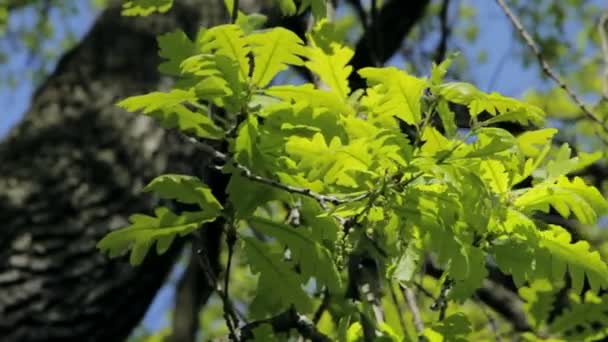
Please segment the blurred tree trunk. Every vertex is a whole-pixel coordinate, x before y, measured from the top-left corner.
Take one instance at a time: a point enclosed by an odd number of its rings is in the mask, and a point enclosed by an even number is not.
[[[151,197],[140,193],[143,186],[156,175],[167,172],[203,173],[204,160],[172,134],[160,129],[147,118],[126,113],[113,105],[120,98],[157,89],[165,82],[156,71],[158,63],[156,35],[180,28],[192,33],[201,25],[222,23],[226,17],[220,0],[194,1],[197,6],[179,0],[168,14],[143,18],[122,18],[117,7],[106,9],[80,44],[61,59],[55,71],[38,90],[23,120],[0,145],[0,341],[120,341],[125,339],[143,316],[176,258],[149,256],[142,266],[134,268],[125,260],[110,260],[96,250],[95,243],[110,230],[125,226],[129,215],[135,212],[149,212],[155,204]]]

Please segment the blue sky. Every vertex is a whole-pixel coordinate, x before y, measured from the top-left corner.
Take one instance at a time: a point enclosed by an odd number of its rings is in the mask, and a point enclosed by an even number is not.
[[[472,56],[481,48],[487,49],[487,63],[474,66],[474,78],[478,87],[484,90],[497,91],[510,96],[520,96],[524,90],[541,86],[544,82],[539,78],[537,70],[527,70],[521,67],[517,58],[513,58],[511,51],[517,42],[513,42],[511,27],[506,18],[493,1],[483,0],[468,0],[470,4],[477,6],[480,15],[478,17],[479,23],[484,29],[480,31],[477,43],[467,47],[468,53]],[[28,108],[31,95],[34,90],[33,83],[24,79],[16,88],[10,89],[6,87],[0,86],[0,107],[5,110],[0,115],[0,138],[4,135],[20,118]],[[145,326],[149,328],[158,327],[167,323],[165,315],[167,309],[173,302],[173,287],[167,286],[158,294],[157,299],[151,307],[144,321]],[[83,36],[94,22],[95,12],[84,4],[89,2],[80,0],[80,13],[69,18],[67,24],[77,36]],[[0,67],[21,70],[28,67],[28,56],[17,52],[10,56],[10,64]],[[32,13],[24,13],[15,18],[11,24],[23,24],[32,19]],[[9,46],[0,38],[0,49],[6,50]],[[490,85],[492,77],[497,80]]]

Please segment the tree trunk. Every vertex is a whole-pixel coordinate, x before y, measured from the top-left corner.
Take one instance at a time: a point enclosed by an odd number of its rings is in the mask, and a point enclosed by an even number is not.
[[[143,93],[159,88],[166,80],[159,77],[156,36],[179,27],[192,34],[199,26],[220,23],[226,18],[220,0],[207,0],[195,6],[179,0],[168,14],[143,18],[121,18],[118,8],[110,8],[103,13],[81,44],[62,58],[55,71],[35,95],[32,106],[21,122],[0,146],[0,335],[2,341],[123,341],[141,319],[174,262],[172,257],[150,255],[140,267],[131,267],[125,259],[110,260],[96,249],[96,242],[110,230],[126,226],[128,215],[138,212],[150,212],[157,201],[140,193],[143,186],[157,174],[172,172],[203,174],[204,158],[172,134],[160,129],[147,118],[126,113],[113,105],[116,101],[130,95]]]

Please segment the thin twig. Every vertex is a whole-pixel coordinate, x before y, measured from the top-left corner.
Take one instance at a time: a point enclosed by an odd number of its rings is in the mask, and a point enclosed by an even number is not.
[[[231,267],[234,249],[234,246],[237,240],[237,236],[233,226],[231,224],[226,233],[226,242],[228,249],[228,255],[227,262],[224,279],[224,290],[223,288],[224,295],[223,300],[225,308],[227,307],[230,302],[229,293],[229,284]],[[226,319],[232,318],[233,327],[238,327],[239,322],[237,315],[229,315]],[[234,331],[231,332],[236,336]]]
[[[267,178],[255,174],[248,168],[226,154],[218,151],[211,146],[205,143],[190,137],[183,136],[189,141],[195,144],[196,147],[209,154],[214,158],[229,164],[239,171],[242,176],[256,182],[271,186],[291,193],[302,195],[312,198],[319,202],[324,209],[328,210],[327,203],[330,203],[336,205],[358,201],[367,198],[372,192],[365,192],[359,195],[343,198],[339,198],[332,195],[319,194],[307,188],[302,188],[289,185]]]
[[[374,60],[374,66],[380,66],[381,62],[378,55],[378,51],[382,51],[382,36],[377,23],[379,18],[378,11],[378,5],[377,0],[371,0],[371,22],[369,26],[368,24],[368,29],[373,30],[372,35],[373,39],[373,43],[370,44],[373,48],[372,52]]]
[[[416,300],[415,295],[411,289],[407,286],[403,286],[403,292],[409,309],[412,315],[414,325],[419,335],[422,334],[425,328]]]
[[[497,3],[514,26],[527,45],[535,55],[544,73],[569,95],[572,100],[590,120],[600,125],[604,132],[608,133],[608,128],[600,117],[593,113],[583,102],[580,98],[560,77],[551,67],[543,55],[538,45],[529,33],[528,33],[519,19],[512,11],[505,2],[504,0],[496,0]],[[604,137],[601,134],[600,137],[604,143],[608,144],[608,138]]]
[[[488,82],[488,85],[486,89],[489,91],[494,88],[495,84],[498,79],[498,77],[501,73],[512,50],[513,40],[511,39],[507,48],[504,52],[502,56],[500,58],[495,69],[494,69]]]
[[[197,245],[196,250],[197,259],[202,270],[205,278],[209,286],[214,289],[223,301],[224,317],[225,321],[230,333],[230,337],[232,341],[238,341],[236,330],[234,325],[238,324],[238,318],[235,312],[235,309],[226,293],[220,287],[217,282],[217,278],[213,271],[211,264],[207,255],[203,248],[202,239],[197,231],[194,235]]]
[[[322,301],[321,303],[315,312],[312,320],[315,325],[319,322],[324,312],[328,309],[330,302],[330,296],[329,291],[326,287],[323,291],[322,296]]]

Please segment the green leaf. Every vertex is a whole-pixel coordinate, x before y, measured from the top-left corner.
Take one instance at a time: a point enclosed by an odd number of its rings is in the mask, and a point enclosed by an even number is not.
[[[215,125],[206,113],[195,113],[181,104],[184,102],[196,103],[197,99],[191,91],[187,91],[175,89],[167,93],[153,92],[145,95],[133,96],[121,101],[117,105],[131,112],[137,111],[141,111],[145,114],[154,117],[165,129],[177,128],[186,133],[192,133],[201,138],[220,139],[223,135],[223,131]]]
[[[513,203],[524,211],[530,212],[537,211],[548,212],[551,205],[559,214],[565,218],[569,217],[571,212],[583,223],[590,224],[595,223],[599,214],[603,214],[608,208],[608,203],[597,189],[591,186],[586,185],[584,181],[579,177],[575,177],[572,181],[562,175],[556,179],[550,180],[539,184],[521,194]]]
[[[298,66],[303,64],[303,59],[299,56],[305,56],[307,52],[303,45],[303,41],[294,33],[281,27],[277,27],[269,30],[256,32],[246,37],[247,41],[252,48],[254,56],[254,69],[252,77],[252,82],[260,88],[265,87],[279,72],[288,68],[288,65],[294,65]]]
[[[159,65],[159,71],[165,74],[176,76],[181,76],[181,71],[180,64],[186,59],[196,53],[196,45],[187,36],[182,30],[176,30],[178,31],[171,32],[158,36],[159,56],[167,60]]]
[[[314,277],[321,283],[327,286],[331,293],[336,293],[340,290],[341,282],[339,274],[330,251],[316,240],[306,227],[294,227],[278,222],[269,220],[258,216],[254,216],[247,220],[255,229],[267,235],[275,238],[288,247],[291,253],[291,258],[300,265],[301,269],[302,275],[309,278]]]
[[[381,100],[378,107],[374,109],[379,115],[395,116],[412,125],[417,125],[422,116],[420,99],[426,86],[426,81],[407,74],[394,67],[382,68],[368,68],[359,69],[358,73],[367,81],[369,86],[380,85]]]
[[[113,258],[119,256],[124,252],[131,249],[130,262],[133,265],[139,265],[143,261],[151,246],[156,242],[156,249],[158,254],[162,254],[167,251],[176,236],[184,236],[200,228],[202,224],[214,221],[218,214],[218,210],[208,210],[193,212],[185,212],[178,216],[165,207],[160,207],[155,210],[155,216],[149,216],[141,214],[132,215],[129,219],[131,225],[119,230],[111,232],[100,241],[96,246],[103,252],[108,252],[109,256]]]
[[[245,219],[255,212],[257,208],[274,199],[280,198],[279,197],[276,189],[270,186],[253,182],[248,179],[243,177],[238,174],[233,174],[230,179],[226,191],[228,195],[229,201],[234,210],[236,219]]]
[[[338,113],[350,116],[355,111],[348,104],[347,102],[343,101],[332,92],[317,89],[311,84],[298,85],[300,86],[286,85],[273,86],[265,90],[265,94],[279,98],[286,101],[290,101],[303,102],[315,108],[322,107],[326,108],[338,114]]]
[[[156,193],[160,198],[172,199],[185,204],[198,204],[201,209],[218,212],[222,210],[222,206],[213,195],[210,188],[204,184],[197,177],[186,175],[166,174],[153,179],[144,189],[144,191]]]
[[[434,62],[433,61],[432,67],[430,81],[432,85],[437,85],[442,83],[444,77],[452,63],[454,55],[450,56],[439,64],[438,65]]]
[[[518,290],[521,297],[525,302],[524,306],[528,319],[532,325],[538,329],[547,319],[553,309],[553,306],[558,288],[554,287],[550,281],[546,279],[540,279],[533,282],[527,287],[523,287]]]
[[[299,275],[290,268],[290,264],[284,261],[276,254],[270,254],[266,244],[249,237],[242,237],[245,251],[249,265],[253,273],[259,274],[258,285],[255,298],[251,306],[252,316],[262,318],[268,313],[277,313],[286,309],[294,305],[297,311],[304,314],[312,311],[313,307],[310,299],[307,294],[303,291]]]
[[[207,53],[226,57],[235,62],[239,71],[239,79],[243,81],[247,79],[249,75],[249,61],[248,54],[251,53],[251,49],[248,45],[241,27],[235,24],[228,24],[213,27],[205,31],[198,38],[197,43],[200,48],[202,53]]]
[[[165,13],[171,8],[173,4],[173,0],[130,0],[132,1],[127,1],[123,4],[122,15],[127,16],[147,16],[155,12],[161,13]]]
[[[308,60],[305,64],[306,67],[320,78],[322,82],[338,95],[342,100],[346,100],[351,91],[348,83],[348,78],[352,71],[352,66],[349,66],[348,63],[354,55],[354,51],[350,48],[342,45],[336,42],[330,42],[328,46],[324,46],[317,42],[314,33],[308,36],[312,44],[308,50]],[[321,20],[316,27],[317,29],[323,26],[327,21]]]
[[[561,281],[567,268],[572,283],[572,287],[576,292],[580,293],[583,287],[585,275],[592,290],[597,292],[601,288],[608,288],[608,266],[601,258],[598,252],[589,250],[590,246],[588,242],[584,241],[579,241],[575,243],[571,243],[571,236],[566,230],[558,226],[550,225],[551,230],[540,233],[541,241],[541,245],[546,251],[546,256],[547,264],[541,266],[550,270],[551,278],[554,281]]]
[[[480,165],[480,169],[482,177],[488,184],[490,188],[494,193],[501,194],[506,194],[510,189],[510,183],[509,174],[507,173],[503,163],[499,161],[493,160],[483,160]]]
[[[432,342],[448,341],[453,342],[463,342],[470,341],[468,334],[472,332],[471,324],[467,317],[463,313],[459,312],[446,317],[444,320],[436,322],[429,327],[425,328],[422,334],[425,338]]]
[[[392,277],[398,281],[401,282],[407,283],[411,282],[414,278],[420,271],[421,255],[422,251],[416,247],[414,243],[410,243],[401,256],[398,261]]]
[[[564,309],[561,313],[550,325],[550,331],[554,333],[567,333],[569,340],[576,341],[598,341],[605,340],[608,333],[605,329],[597,329],[596,324],[608,321],[608,312],[606,312],[606,304],[608,296],[604,295],[600,297],[589,291],[584,294],[583,302],[577,295],[570,295],[570,305]]]
[[[301,170],[307,172],[307,178],[311,180],[319,179],[328,184],[336,184],[349,187],[357,187],[358,183],[355,179],[356,173],[371,173],[370,168],[372,161],[367,141],[362,139],[351,141],[350,145],[343,145],[339,138],[333,138],[328,145],[325,140],[322,134],[316,133],[311,139],[293,136],[288,139],[285,146],[287,154],[295,160]]]
[[[478,158],[497,157],[497,154],[504,151],[512,149],[516,146],[516,141],[512,134],[505,130],[500,128],[487,127],[478,129],[477,140],[473,143],[472,150],[466,154],[466,158]]]
[[[453,82],[432,87],[433,93],[451,102],[467,105],[469,109],[469,114],[475,118],[484,111],[494,117],[489,119],[483,123],[487,125],[505,121],[518,122],[524,124],[531,122],[537,124],[541,124],[544,119],[544,112],[539,108],[533,105],[527,104],[521,101],[495,93],[487,94],[481,91],[471,84],[462,82]]]
[[[455,118],[455,114],[449,107],[448,102],[443,100],[439,100],[436,109],[442,122],[445,132],[446,136],[450,138],[454,136],[457,131],[457,126]]]
[[[282,14],[286,16],[292,16],[296,14],[297,8],[295,2],[292,0],[274,0],[279,3],[278,4]]]
[[[462,302],[469,298],[476,290],[482,286],[484,280],[488,274],[485,264],[485,255],[480,248],[463,245],[459,248],[459,253],[453,256],[448,269],[450,276],[454,279],[455,283],[448,297]]]
[[[299,11],[297,12],[301,13],[304,12],[307,8],[311,7],[313,16],[316,21],[320,20],[326,17],[327,13],[326,12],[326,0],[302,0]]]
[[[554,158],[547,163],[546,170],[546,178],[550,179],[576,172],[581,170],[589,166],[597,161],[601,158],[603,153],[601,151],[597,151],[591,154],[579,151],[578,156],[571,158],[571,150],[568,144],[563,144],[558,151]]]
[[[517,142],[521,151],[528,157],[535,157],[539,156],[546,146],[550,145],[552,137],[557,133],[557,129],[552,128],[540,129],[542,130],[527,131],[517,136]]]

